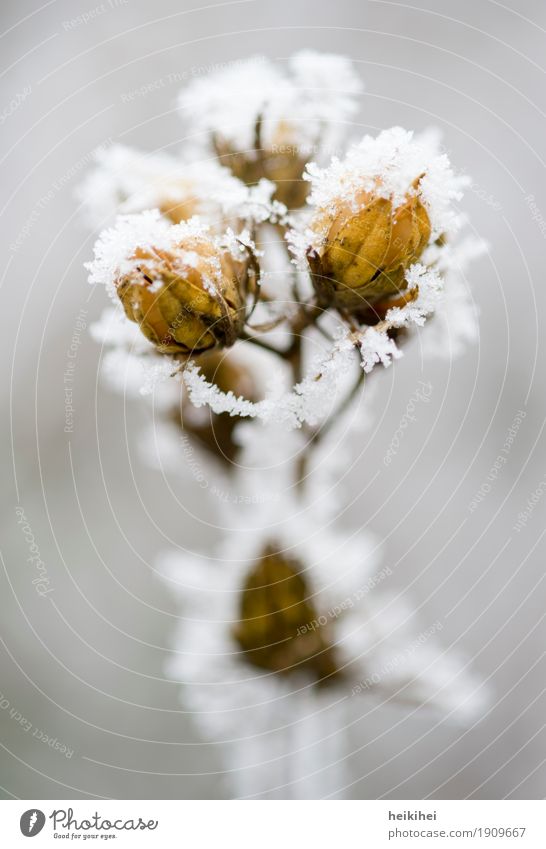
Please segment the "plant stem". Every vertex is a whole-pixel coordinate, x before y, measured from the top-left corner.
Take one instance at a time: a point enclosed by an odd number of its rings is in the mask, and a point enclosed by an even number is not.
[[[365,374],[362,368],[359,368],[359,374],[352,388],[340,405],[333,416],[330,417],[323,427],[315,431],[312,437],[312,444],[315,445],[329,432],[337,419],[341,415],[349,408],[357,393],[364,382]]]
[[[243,333],[240,338],[245,341],[257,346],[271,353],[284,358],[288,358],[288,352],[279,350],[258,338],[247,333]]]
[[[328,420],[323,427],[312,432],[307,443],[297,459],[295,473],[296,486],[298,491],[302,491],[312,450],[324,437],[331,429],[340,416],[350,407],[365,379],[365,374],[363,370],[359,368],[359,374],[353,386],[333,415]]]

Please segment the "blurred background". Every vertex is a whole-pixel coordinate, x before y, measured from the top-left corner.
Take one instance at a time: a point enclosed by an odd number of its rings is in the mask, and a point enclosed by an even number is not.
[[[546,7],[538,0],[423,0],[418,4],[372,0],[340,0],[332,5],[302,0],[241,0],[211,4],[175,0],[50,0],[46,4],[4,0],[1,11],[2,281],[1,337],[3,474],[0,591],[0,791],[5,798],[216,798],[226,795],[219,747],[205,742],[164,671],[178,610],[153,568],[157,553],[175,545],[197,546],[204,527],[188,518],[183,505],[206,512],[206,495],[192,490],[171,494],[162,475],[141,462],[139,439],[146,416],[144,406],[108,392],[98,381],[100,350],[86,329],[107,304],[104,291],[90,289],[82,263],[91,257],[93,237],[82,223],[73,194],[98,144],[117,142],[152,150],[176,150],[184,135],[174,104],[182,76],[256,53],[281,61],[302,46],[346,54],[354,59],[366,84],[357,130],[370,133],[397,123],[410,128],[440,127],[454,164],[475,179],[463,202],[473,231],[486,239],[490,250],[469,272],[480,314],[480,341],[456,361],[422,360],[418,346],[377,381],[375,420],[350,481],[355,498],[345,522],[371,529],[383,542],[383,563],[393,569],[392,585],[418,603],[424,625],[442,619],[444,643],[463,650],[494,692],[491,710],[470,730],[408,717],[390,706],[351,727],[350,795],[356,798],[543,798],[546,793],[544,567],[546,492],[544,352],[546,225],[546,100],[545,71]],[[419,379],[429,380],[434,388],[389,469],[381,461]],[[512,427],[514,433],[503,467],[490,477]],[[366,481],[379,471],[373,490],[359,495]],[[66,389],[72,390],[71,410],[66,410]]]

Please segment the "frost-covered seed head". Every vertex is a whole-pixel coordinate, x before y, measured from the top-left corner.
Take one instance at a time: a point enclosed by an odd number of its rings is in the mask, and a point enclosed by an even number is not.
[[[249,186],[257,185],[261,179],[266,179],[275,184],[274,199],[290,209],[300,208],[304,204],[310,187],[303,177],[308,158],[291,140],[290,126],[279,124],[276,128],[271,143],[265,147],[262,141],[258,121],[256,132],[256,148],[249,151],[240,151],[233,147],[231,143],[220,135],[214,134],[214,147],[222,165],[229,167],[234,176]]]
[[[213,242],[193,237],[168,250],[154,248],[137,248],[130,259],[134,262],[133,270],[120,276],[116,282],[117,292],[128,318],[138,323],[145,336],[154,343],[161,353],[197,353],[218,346],[229,346],[235,342],[244,322],[245,302],[231,257],[217,248]]]
[[[173,223],[185,222],[195,215],[204,217],[219,233],[229,225],[237,228],[239,221],[266,214],[274,187],[263,186],[251,192],[208,152],[198,159],[171,155],[164,152],[148,153],[121,145],[113,145],[94,154],[95,165],[76,192],[92,225],[104,227],[118,214],[135,213],[158,208],[163,215]]]
[[[240,620],[234,631],[234,636],[249,662],[258,667],[283,675],[307,673],[319,684],[329,684],[340,675],[335,651],[329,639],[329,624],[325,616],[319,616],[302,573],[302,565],[282,552],[274,545],[268,545],[247,576],[242,590],[240,604]]]
[[[245,322],[247,294],[256,287],[258,268],[248,234],[243,232],[237,236],[228,230],[222,239],[210,234],[209,228],[197,218],[177,225],[169,224],[156,209],[138,214],[118,217],[115,226],[102,232],[94,246],[94,260],[86,265],[90,273],[89,282],[105,284],[114,300],[121,300],[127,317],[138,324],[144,336],[152,342],[160,353],[177,354],[196,354],[216,346],[227,347],[235,342]]]
[[[418,260],[429,243],[454,226],[456,220],[450,203],[459,197],[464,180],[453,175],[447,158],[439,153],[430,139],[414,140],[411,134],[397,127],[380,134],[376,139],[365,137],[361,143],[352,147],[343,161],[336,159],[324,170],[310,164],[307,176],[312,186],[310,202],[314,209],[307,233],[308,248],[307,255],[317,291],[322,301],[357,312],[365,309],[368,305],[407,288],[406,270]]]
[[[398,292],[406,287],[405,272],[421,255],[429,241],[431,229],[428,213],[417,195],[409,195],[403,204],[395,209],[391,200],[366,192],[355,195],[355,202],[361,208],[356,212],[351,204],[341,202],[330,223],[321,254],[311,253],[309,257],[314,274],[314,284],[320,297],[327,303],[357,311],[365,309],[370,303]]]
[[[362,91],[362,85],[349,60],[344,57],[304,50],[291,57],[286,70],[263,57],[254,57],[243,62],[233,63],[203,78],[196,79],[181,92],[179,103],[181,110],[191,121],[193,129],[200,130],[212,143],[221,161],[249,186],[265,177],[276,184],[275,198],[291,208],[302,207],[309,188],[303,180],[303,172],[307,161],[321,156],[322,151],[336,148],[348,122],[357,109],[357,95]]]

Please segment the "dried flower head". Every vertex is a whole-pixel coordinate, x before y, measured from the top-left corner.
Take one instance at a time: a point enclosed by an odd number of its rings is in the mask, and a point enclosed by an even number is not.
[[[372,192],[363,192],[355,194],[356,213],[353,205],[341,201],[330,222],[321,254],[310,251],[309,260],[317,293],[325,303],[333,303],[337,306],[358,311],[377,299],[400,292],[405,286],[405,273],[409,266],[419,259],[429,240],[431,230],[429,218],[424,206],[417,194],[409,194],[403,204],[395,209],[390,199],[378,197]]]
[[[255,128],[255,142],[252,150],[241,151],[234,147],[229,141],[219,134],[213,134],[213,142],[215,150],[221,164],[229,168],[234,175],[249,186],[255,185],[262,179],[270,180],[275,186],[274,199],[290,209],[299,208],[304,204],[310,186],[302,179],[308,158],[291,139],[291,126],[281,123],[275,128],[270,143],[264,145],[261,132],[262,120],[259,116]]]
[[[120,217],[114,228],[104,231],[95,246],[95,261],[89,264],[91,282],[104,282],[122,303],[127,317],[138,324],[142,332],[156,347],[160,353],[188,355],[199,353],[217,346],[228,347],[235,342],[245,323],[247,294],[257,286],[256,269],[250,242],[242,235],[240,240],[233,236],[224,242],[211,235],[198,219],[176,225],[170,225],[161,219],[158,210],[138,215]]]
[[[278,551],[276,546],[268,545],[247,576],[241,593],[240,610],[240,620],[234,631],[234,636],[249,662],[258,667],[284,675],[307,671],[319,685],[329,683],[340,674],[334,648],[329,638],[327,625],[314,627],[319,620],[319,616],[309,595],[309,591],[299,562]]]
[[[302,207],[309,188],[303,180],[305,165],[312,158],[320,158],[322,151],[337,147],[340,130],[356,110],[356,96],[363,88],[348,59],[337,55],[321,54],[306,50],[296,54],[289,60],[287,73],[263,57],[255,57],[243,62],[233,63],[204,78],[195,80],[181,92],[179,103],[182,111],[191,117],[193,127],[204,131],[222,163],[249,186],[264,177],[276,184],[275,198],[290,208]]]
[[[314,211],[303,239],[307,241],[306,252],[316,290],[322,302],[356,312],[364,311],[369,305],[407,289],[406,272],[420,259],[426,247],[455,224],[456,218],[451,208],[451,202],[460,198],[464,180],[453,175],[446,156],[439,154],[433,139],[414,140],[411,134],[397,127],[380,134],[376,139],[367,136],[359,144],[352,147],[343,161],[335,158],[326,170],[309,165],[307,177],[313,186],[310,201]]]

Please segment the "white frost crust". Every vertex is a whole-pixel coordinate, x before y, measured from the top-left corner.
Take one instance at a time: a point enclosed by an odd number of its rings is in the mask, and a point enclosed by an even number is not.
[[[227,413],[245,418],[258,418],[265,422],[275,422],[284,424],[288,429],[299,428],[304,423],[316,425],[322,421],[338,394],[340,375],[345,374],[354,359],[353,351],[354,346],[347,336],[337,342],[327,356],[318,360],[301,382],[295,385],[291,391],[268,395],[264,400],[253,402],[242,397],[235,396],[232,392],[224,393],[216,386],[207,381],[194,363],[189,363],[182,375],[192,402],[196,406],[208,405],[216,413]]]
[[[363,201],[358,201],[358,196],[369,192],[376,196],[390,199],[395,209],[413,194],[418,194],[426,209],[431,223],[431,243],[441,235],[455,232],[460,218],[454,206],[462,197],[462,190],[469,180],[454,173],[446,154],[440,152],[437,134],[427,133],[418,136],[397,126],[380,133],[377,137],[367,135],[359,142],[352,145],[344,158],[334,156],[327,167],[321,168],[315,163],[310,163],[304,176],[312,184],[308,202],[316,213],[296,219],[291,239],[298,262],[302,261],[306,249],[310,246],[320,250],[329,225],[341,205],[350,204],[358,212]]]
[[[97,151],[94,158],[95,166],[76,190],[76,197],[82,204],[88,221],[94,229],[110,225],[117,214],[129,214],[156,208],[167,209],[185,205],[188,211],[187,219],[196,214],[205,217],[217,228],[223,229],[226,220],[232,221],[237,218],[260,222],[270,216],[282,218],[286,211],[280,203],[270,201],[275,187],[265,179],[254,187],[248,187],[210,156],[189,160],[163,152],[147,152],[116,144]]]
[[[199,259],[194,249],[196,241],[216,248],[219,253],[228,250],[234,258],[240,259],[247,249],[253,249],[253,243],[247,230],[235,234],[229,227],[221,237],[211,233],[209,225],[197,215],[179,224],[172,224],[162,217],[158,209],[154,209],[131,215],[118,216],[113,227],[103,230],[94,246],[94,260],[84,265],[89,272],[89,283],[105,285],[112,299],[117,302],[115,281],[121,276],[131,273],[142,261],[133,256],[138,248],[147,251],[153,256],[160,250],[175,253],[177,265],[181,270],[194,268]],[[201,263],[209,269],[205,280],[213,294],[220,283],[221,269],[218,257],[211,256]],[[189,240],[191,247],[184,247]],[[162,262],[158,254],[158,264]]]
[[[255,128],[258,117],[262,117],[262,140],[265,146],[278,145],[294,146],[303,154],[314,155],[324,148],[332,150],[346,130],[346,125],[357,111],[357,96],[361,93],[363,86],[350,60],[342,56],[305,50],[293,55],[288,63],[287,71],[267,58],[259,56],[228,65],[192,82],[180,92],[179,103],[181,112],[195,130],[204,134],[215,133],[237,150],[253,155]]]

